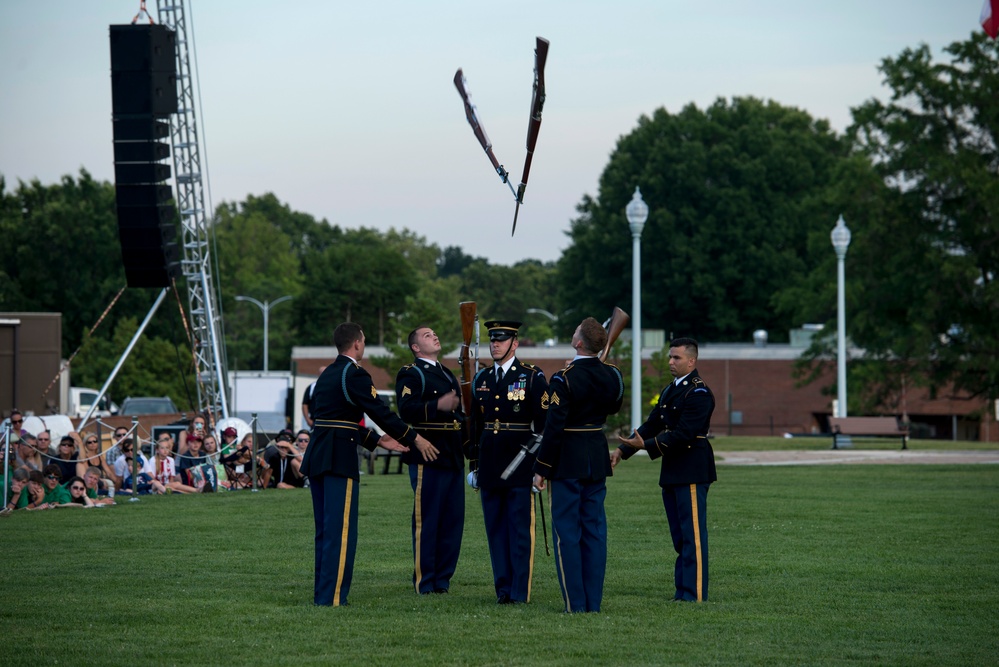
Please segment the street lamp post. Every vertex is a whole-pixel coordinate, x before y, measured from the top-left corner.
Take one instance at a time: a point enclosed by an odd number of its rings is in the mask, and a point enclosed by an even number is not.
[[[235,301],[245,301],[253,303],[261,309],[263,316],[263,371],[269,371],[268,341],[269,319],[269,312],[272,307],[282,302],[293,299],[290,295],[283,296],[273,301],[260,301],[252,297],[239,295],[235,297]]]
[[[846,226],[841,214],[835,227],[831,233],[831,240],[837,257],[837,389],[838,417],[847,417],[846,348],[845,309],[845,257],[851,238],[850,230]]]
[[[546,310],[538,308],[527,308],[525,312],[533,314],[540,314],[545,316],[553,322],[553,339],[556,345],[558,340],[557,332],[558,316]]]
[[[642,423],[641,346],[641,266],[640,256],[641,244],[641,235],[649,213],[649,208],[642,198],[637,185],[632,199],[626,208],[626,215],[633,239],[632,322],[633,326],[632,343],[632,370],[631,423],[632,429],[636,429]]]

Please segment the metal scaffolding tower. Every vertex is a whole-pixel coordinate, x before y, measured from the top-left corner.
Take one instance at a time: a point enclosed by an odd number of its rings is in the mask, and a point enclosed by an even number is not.
[[[192,69],[188,44],[194,35],[188,29],[183,0],[157,0],[158,21],[176,32],[178,111],[171,119],[171,136],[176,186],[177,207],[182,223],[181,235],[183,252],[182,273],[187,285],[193,350],[197,376],[199,410],[210,413],[216,421],[229,417],[226,387],[225,356],[218,299],[212,275],[209,247],[209,230],[202,179],[202,161],[196,121],[195,73]]]

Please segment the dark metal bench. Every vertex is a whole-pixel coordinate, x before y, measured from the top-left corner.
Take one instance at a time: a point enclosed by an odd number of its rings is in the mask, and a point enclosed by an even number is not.
[[[901,438],[902,450],[907,449],[909,431],[900,424],[897,418],[888,416],[881,416],[869,417],[831,417],[829,421],[833,439],[833,449],[838,449],[844,436],[867,437],[880,437]]]

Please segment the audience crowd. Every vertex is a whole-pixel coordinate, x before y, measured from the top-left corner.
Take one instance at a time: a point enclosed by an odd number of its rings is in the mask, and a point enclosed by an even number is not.
[[[300,472],[301,461],[310,440],[310,432],[282,430],[263,447],[254,447],[252,432],[239,440],[237,429],[229,425],[218,433],[204,416],[198,415],[176,436],[164,430],[153,440],[142,441],[127,427],[118,427],[104,433],[108,447],[102,447],[101,433],[71,431],[60,438],[53,452],[51,432],[30,433],[23,428],[24,415],[13,409],[0,435],[0,483],[7,492],[0,515],[7,515],[20,510],[39,510],[68,507],[98,507],[115,504],[116,495],[183,494],[223,491],[253,487],[252,479],[255,471],[258,488],[296,489],[308,487],[307,477]],[[152,456],[146,457],[136,445],[137,441],[146,445]]]

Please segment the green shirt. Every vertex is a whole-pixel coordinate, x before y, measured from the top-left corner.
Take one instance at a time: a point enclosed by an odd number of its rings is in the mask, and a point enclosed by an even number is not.
[[[57,485],[54,489],[47,490],[43,500],[44,503],[63,504],[71,502],[72,498],[68,489],[61,485]]]

